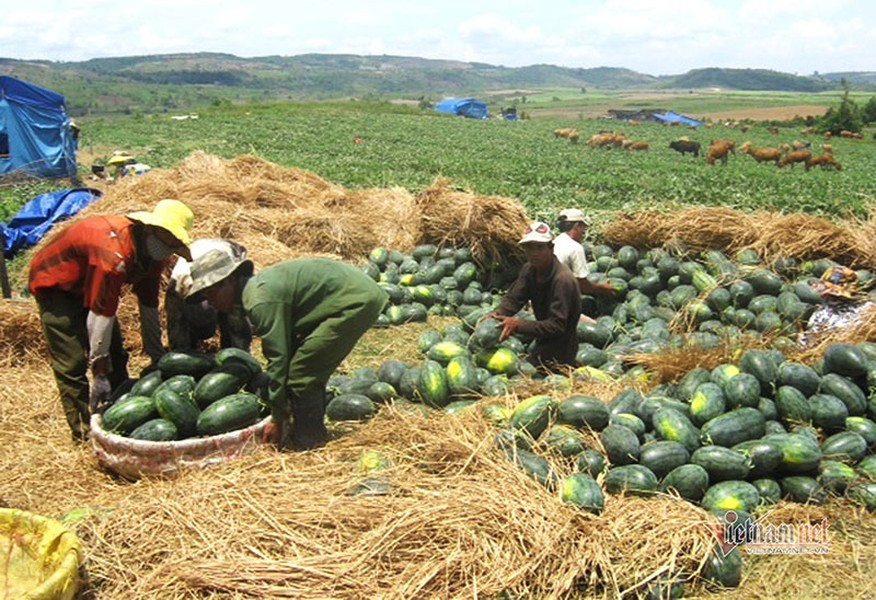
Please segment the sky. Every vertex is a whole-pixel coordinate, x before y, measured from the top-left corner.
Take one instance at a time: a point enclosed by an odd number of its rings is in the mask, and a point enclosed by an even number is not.
[[[876,3],[871,0],[481,0],[306,0],[145,0],[130,3],[104,0],[62,1],[44,0],[36,7],[22,1],[6,2],[0,22],[0,58],[60,61],[79,61],[96,58],[190,52],[221,52],[247,58],[274,55],[291,56],[308,53],[406,56],[487,63],[509,67],[546,64],[575,68],[622,67],[650,75],[675,75],[699,68],[762,68],[802,75],[831,72],[876,70]]]

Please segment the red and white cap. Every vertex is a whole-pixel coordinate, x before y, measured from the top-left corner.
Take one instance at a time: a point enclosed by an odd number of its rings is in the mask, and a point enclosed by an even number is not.
[[[545,222],[537,221],[532,223],[524,230],[524,234],[518,243],[520,245],[537,242],[538,243],[552,243],[553,237],[550,228]]]

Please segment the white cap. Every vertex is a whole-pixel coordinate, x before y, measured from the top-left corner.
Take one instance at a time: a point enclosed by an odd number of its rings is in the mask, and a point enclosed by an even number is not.
[[[523,236],[518,243],[520,245],[533,242],[544,243],[552,243],[553,237],[550,228],[546,223],[538,221],[530,224],[524,232]]]
[[[559,214],[559,222],[581,222],[587,224],[588,220],[580,209],[574,208],[563,209]]]

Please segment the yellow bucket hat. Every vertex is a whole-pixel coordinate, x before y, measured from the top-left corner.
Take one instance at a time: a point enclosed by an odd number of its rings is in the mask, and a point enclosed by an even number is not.
[[[106,162],[107,165],[120,165],[128,163],[130,161],[134,161],[136,158],[128,154],[123,153],[114,155],[109,159]]]
[[[127,214],[126,218],[148,225],[160,227],[166,230],[170,233],[186,247],[186,252],[183,256],[191,260],[191,256],[188,252],[188,247],[191,242],[190,231],[193,224],[194,216],[190,208],[180,201],[172,199],[163,199],[158,202],[152,211],[139,211]]]
[[[812,286],[821,296],[829,296],[851,300],[860,298],[862,294],[858,288],[858,276],[855,271],[845,266],[836,265],[828,268],[822,275],[820,279],[813,281]]]

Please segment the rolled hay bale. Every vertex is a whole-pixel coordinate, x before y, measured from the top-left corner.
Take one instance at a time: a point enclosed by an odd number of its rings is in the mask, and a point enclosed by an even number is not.
[[[468,246],[477,262],[482,265],[506,264],[510,257],[521,256],[517,243],[529,221],[525,208],[515,199],[498,196],[480,196],[458,189],[449,179],[439,177],[431,185],[416,196],[415,201],[421,213],[422,242],[451,246]]]
[[[74,598],[80,586],[79,568],[83,552],[78,538],[58,521],[26,511],[8,508],[0,508],[0,553],[3,557],[3,566],[0,570],[0,586],[6,598],[17,598],[67,600]]]

